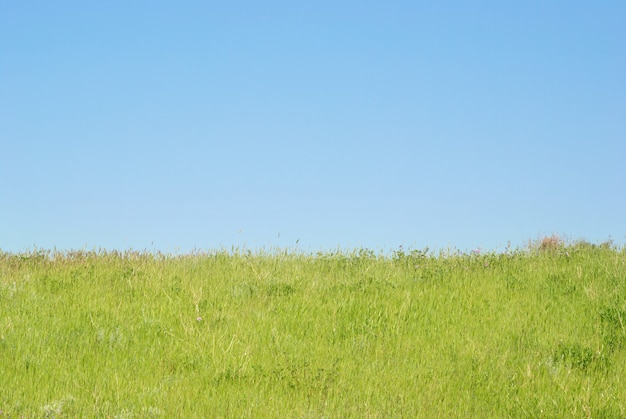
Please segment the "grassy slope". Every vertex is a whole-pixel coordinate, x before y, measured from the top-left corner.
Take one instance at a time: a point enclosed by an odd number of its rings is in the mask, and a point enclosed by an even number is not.
[[[365,250],[354,254],[283,255],[217,254],[169,257],[132,253],[96,253],[12,255],[0,252],[0,417],[74,417],[78,416],[125,417],[414,417],[453,416],[496,417],[626,417],[626,251],[581,246],[547,252],[502,255],[429,257],[417,252],[382,259]]]

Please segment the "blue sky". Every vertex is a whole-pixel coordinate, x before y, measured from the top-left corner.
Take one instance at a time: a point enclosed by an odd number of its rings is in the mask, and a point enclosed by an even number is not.
[[[0,3],[0,250],[22,251],[34,248],[81,249],[104,248],[185,252],[195,249],[296,247],[311,251],[361,247],[385,251],[401,245],[411,248],[503,249],[509,241],[515,246],[551,233],[598,242],[610,238],[624,244],[626,235],[626,1],[440,1],[343,1],[289,2],[137,1],[24,1]]]

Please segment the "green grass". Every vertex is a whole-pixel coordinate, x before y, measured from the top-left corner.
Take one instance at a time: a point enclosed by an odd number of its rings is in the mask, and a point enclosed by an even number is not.
[[[39,417],[300,417],[304,418],[391,417],[571,417],[626,418],[626,249],[581,245],[484,255],[451,254],[438,256],[418,251],[382,256],[367,250],[319,254],[227,252],[174,256],[133,252],[83,252],[59,253],[36,251],[25,254],[0,253],[0,418]]]

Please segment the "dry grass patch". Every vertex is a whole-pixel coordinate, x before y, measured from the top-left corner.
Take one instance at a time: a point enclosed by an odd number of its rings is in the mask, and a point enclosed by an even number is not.
[[[545,251],[552,251],[556,250],[562,245],[563,241],[562,239],[555,235],[551,235],[553,236],[547,236],[542,239],[539,246],[540,250]]]

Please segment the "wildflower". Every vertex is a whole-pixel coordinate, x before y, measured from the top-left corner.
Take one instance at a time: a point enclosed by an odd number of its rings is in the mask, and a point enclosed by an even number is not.
[[[196,320],[199,322],[203,320],[203,318],[199,316],[198,316]]]

